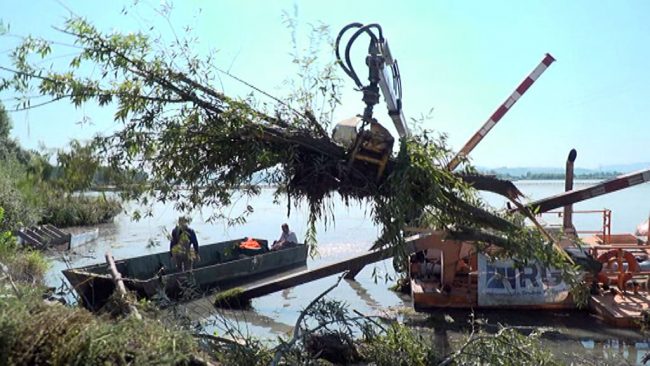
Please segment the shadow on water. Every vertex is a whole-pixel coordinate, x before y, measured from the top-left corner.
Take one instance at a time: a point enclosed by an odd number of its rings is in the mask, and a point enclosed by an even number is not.
[[[557,355],[577,355],[585,358],[594,364],[638,364],[649,349],[648,338],[636,331],[609,327],[591,316],[585,311],[556,311],[548,312],[492,310],[475,312],[476,319],[483,319],[488,330],[496,330],[499,324],[516,327],[523,332],[531,332],[540,328],[546,331],[541,340]],[[357,281],[343,281],[329,296],[350,304],[350,308],[369,314],[381,314],[395,310],[407,323],[433,336],[441,349],[449,350],[458,343],[467,332],[469,312],[447,310],[426,314],[412,314],[410,300],[388,290],[389,284],[375,278],[372,273],[392,274],[392,266],[388,260],[366,268],[357,275]],[[206,331],[224,333],[219,324],[225,320],[241,323],[244,334],[251,334],[261,338],[272,338],[291,331],[299,312],[314,298],[335,281],[335,277],[329,277],[253,300],[253,309],[240,311],[216,310],[211,303],[213,296],[183,304],[184,310],[193,320],[202,322]],[[104,252],[110,249],[116,258],[127,258],[169,250],[163,229],[171,230],[179,214],[170,204],[155,204],[152,217],[134,223],[127,215],[119,215],[112,224],[99,225],[99,239],[66,255],[66,261],[60,260],[61,254],[55,256],[48,280],[54,287],[60,285],[62,280],[61,270],[68,266],[79,267],[104,261]],[[192,227],[196,230],[201,244],[249,236],[273,239],[279,235],[279,224],[287,221],[299,238],[305,236],[307,212],[304,207],[293,210],[290,218],[286,218],[286,206],[273,204],[272,191],[265,190],[252,202],[243,200],[231,210],[238,212],[251,203],[256,209],[245,226],[234,228],[206,223],[204,219],[210,212],[193,215]],[[310,260],[308,264],[310,268],[352,256],[367,250],[378,235],[379,230],[367,214],[367,207],[346,207],[340,202],[335,202],[334,214],[337,218],[335,225],[319,226],[318,231],[320,257]],[[643,185],[578,204],[574,209],[593,209],[606,207],[613,210],[613,231],[630,231],[647,216],[648,208],[640,204],[650,193],[650,185]],[[516,182],[517,187],[531,198],[539,198],[563,192],[564,182]],[[503,203],[488,195],[485,199],[496,207],[502,207]],[[595,222],[576,222],[585,229],[592,229]],[[588,185],[593,182],[577,182],[577,186]]]
[[[180,310],[193,321],[200,322],[205,332],[212,334],[223,334],[227,332],[228,328],[239,327],[242,334],[260,337],[266,337],[279,334],[286,334],[292,331],[293,326],[276,320],[272,317],[257,312],[253,309],[239,310],[233,310],[214,307],[212,303],[214,296],[208,296],[203,298],[191,301],[177,306],[177,311]]]
[[[495,333],[502,327],[510,327],[525,335],[535,332],[539,333],[542,344],[561,360],[575,364],[612,365],[642,365],[641,361],[646,354],[650,353],[650,338],[637,330],[616,328],[606,325],[585,310],[556,310],[552,311],[518,310],[476,310],[442,309],[424,314],[420,313],[405,317],[405,323],[417,328],[433,329],[434,340],[440,349],[449,350],[462,345],[465,336],[472,330],[468,319],[474,318],[478,327],[489,333]]]
[[[381,304],[375,300],[363,286],[362,284],[354,280],[346,280],[347,284],[352,288],[357,296],[362,300],[363,300],[368,307],[373,309],[377,309],[381,308]]]

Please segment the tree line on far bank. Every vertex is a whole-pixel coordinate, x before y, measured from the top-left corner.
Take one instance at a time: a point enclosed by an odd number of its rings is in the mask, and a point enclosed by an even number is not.
[[[524,174],[516,175],[505,173],[500,173],[491,170],[484,173],[486,174],[493,175],[500,179],[511,180],[565,180],[565,173],[537,173],[528,171]],[[613,171],[606,171],[602,172],[598,172],[574,174],[574,179],[579,180],[601,180],[614,178],[622,174],[621,172]]]

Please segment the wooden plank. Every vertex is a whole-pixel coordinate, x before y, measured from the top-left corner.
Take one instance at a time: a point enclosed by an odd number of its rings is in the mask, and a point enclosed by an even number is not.
[[[60,245],[66,243],[67,241],[65,237],[61,237],[57,235],[50,232],[44,228],[42,227],[36,227],[32,230],[42,236],[44,240],[43,244],[48,246],[48,247]]]
[[[45,243],[47,240],[44,236],[32,228],[31,229],[27,229],[23,231],[32,237],[35,238],[36,238],[41,245]]]
[[[21,237],[25,243],[35,247],[43,248],[66,245],[66,249],[69,249],[71,234],[66,234],[50,225],[45,225],[43,226],[39,226],[28,228],[18,231],[17,235]],[[63,235],[59,235],[59,233],[63,233]],[[53,227],[56,230],[52,230]]]
[[[69,234],[50,224],[45,224],[44,227],[60,236],[65,236],[69,235]]]
[[[55,239],[56,239],[56,237],[52,235],[38,227],[34,227],[30,229],[32,230],[31,231],[43,238],[45,241],[49,242]]]
[[[54,227],[50,225],[43,225],[45,226],[41,226],[41,230],[51,236],[58,239],[66,238],[68,236],[65,234],[61,234],[60,230],[58,231],[53,230]]]
[[[240,295],[241,300],[247,300],[292,287],[348,270],[364,265],[376,262],[390,257],[390,249],[383,249],[385,250],[374,251],[366,253],[341,261],[314,269],[299,272],[293,275],[287,276],[264,283],[245,288]]]
[[[625,295],[618,294],[614,295],[607,294],[601,295],[593,295],[590,297],[589,304],[591,310],[601,317],[601,319],[607,323],[618,327],[627,328],[638,328],[641,320],[643,311],[650,309],[650,299],[645,292],[638,295],[629,294]]]
[[[117,269],[112,255],[110,251],[107,251],[105,254],[106,261],[109,267],[112,278],[116,285],[116,288],[120,295],[123,300],[127,305],[130,313],[134,316],[139,320],[143,319],[142,318],[137,309],[128,299],[128,294],[125,287],[121,274]]]
[[[40,246],[41,242],[36,238],[29,233],[25,231],[18,231],[17,234],[25,243],[31,246]]]
[[[244,288],[239,297],[242,301],[246,301],[258,297],[316,280],[349,270],[350,271],[358,271],[366,265],[392,257],[394,248],[386,248],[372,251],[314,269],[301,271],[294,274]],[[407,243],[405,249],[408,254],[425,249],[441,241],[443,235],[440,231],[432,234],[422,235],[417,235],[407,239]]]

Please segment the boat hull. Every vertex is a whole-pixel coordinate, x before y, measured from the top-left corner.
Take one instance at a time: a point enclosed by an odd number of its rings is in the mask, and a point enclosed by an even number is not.
[[[222,290],[306,265],[307,248],[304,244],[276,251],[268,251],[252,256],[238,254],[237,246],[243,239],[231,241],[201,246],[199,252],[201,260],[193,270],[181,272],[175,271],[168,252],[116,261],[116,267],[123,277],[126,288],[141,298],[167,297],[180,300],[194,298],[214,289]],[[79,296],[79,301],[87,308],[94,311],[104,306],[113,293],[115,286],[106,263],[65,270],[63,273]],[[259,239],[265,249],[268,242]]]

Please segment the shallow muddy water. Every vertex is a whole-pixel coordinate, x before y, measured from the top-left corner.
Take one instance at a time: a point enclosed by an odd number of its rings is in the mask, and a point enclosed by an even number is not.
[[[498,323],[521,327],[524,331],[542,328],[550,330],[542,337],[543,343],[549,346],[555,354],[574,360],[576,354],[598,364],[637,364],[650,349],[647,339],[635,331],[615,329],[604,325],[585,312],[476,312],[478,316],[494,326]],[[464,333],[468,311],[440,311],[430,314],[413,314],[409,298],[387,290],[386,276],[394,275],[391,262],[387,260],[367,267],[358,274],[357,281],[344,281],[329,295],[349,304],[350,308],[366,314],[385,314],[394,315],[418,327],[433,328],[436,342],[444,346],[460,341]],[[169,250],[164,230],[171,230],[179,214],[170,205],[157,204],[153,210],[153,216],[133,223],[127,215],[119,215],[112,224],[99,225],[99,239],[76,249],[64,256],[53,255],[53,265],[48,278],[48,284],[58,287],[64,280],[60,271],[68,266],[75,267],[102,262],[106,251],[110,250],[116,259],[126,258]],[[241,322],[243,332],[265,338],[271,338],[291,331],[298,314],[311,300],[336,281],[336,275],[253,300],[253,309],[245,311],[221,311],[217,317],[208,299],[185,304],[182,309],[190,318],[203,323],[207,331],[223,333],[220,318]],[[200,245],[203,244],[250,236],[275,240],[280,236],[280,224],[287,221],[299,238],[304,238],[307,220],[306,207],[292,208],[291,216],[287,218],[286,201],[274,205],[271,190],[264,190],[261,196],[250,202],[241,199],[232,208],[232,213],[242,212],[249,203],[255,210],[245,225],[238,227],[227,227],[222,224],[204,223],[211,211],[194,214],[191,226],[196,230]],[[336,221],[318,225],[319,256],[308,260],[308,267],[312,268],[367,251],[378,234],[378,228],[371,220],[369,207],[355,205],[346,208],[339,200],[333,200],[331,209]],[[575,205],[574,210],[612,208],[612,232],[632,232],[636,225],[647,218],[650,208],[650,185],[646,184]],[[563,181],[523,181],[515,183],[529,198],[540,198],[563,191]],[[576,215],[574,221],[579,230],[598,230],[602,223],[602,215]],[[497,208],[505,204],[500,197],[488,194],[485,199]],[[550,216],[544,218],[548,223],[559,222],[559,218]],[[576,182],[576,189],[594,182]],[[75,228],[76,233],[86,231],[90,228]]]

